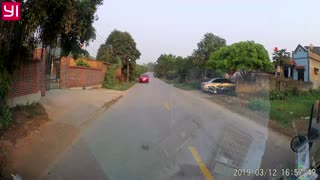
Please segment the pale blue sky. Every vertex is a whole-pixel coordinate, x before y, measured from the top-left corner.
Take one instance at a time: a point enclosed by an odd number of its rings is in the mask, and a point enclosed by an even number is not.
[[[176,55],[185,56],[190,55],[202,37],[207,32],[211,32],[226,39],[228,45],[235,42],[247,40],[253,40],[264,45],[270,54],[275,46],[293,51],[298,44],[307,45],[311,43],[316,46],[320,44],[320,0],[314,0],[205,0],[160,0],[156,1],[150,0],[104,0],[104,4],[100,6],[97,13],[99,20],[94,23],[97,33],[97,39],[86,48],[95,57],[100,44],[104,43],[107,36],[115,29],[130,32],[137,44],[138,48],[142,54],[138,63],[153,62],[163,53],[171,53]]]

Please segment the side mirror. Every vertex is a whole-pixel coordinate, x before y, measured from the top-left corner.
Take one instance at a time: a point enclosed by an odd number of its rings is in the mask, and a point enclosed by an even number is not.
[[[302,146],[306,144],[305,143],[309,142],[308,141],[306,137],[301,135],[299,135],[294,137],[293,137],[290,144],[291,146],[292,151],[296,153],[299,152],[301,152],[301,147],[304,147]]]
[[[314,141],[318,139],[320,134],[320,101],[315,101],[313,104],[311,112],[310,120],[309,124],[308,137],[309,141],[313,142]]]

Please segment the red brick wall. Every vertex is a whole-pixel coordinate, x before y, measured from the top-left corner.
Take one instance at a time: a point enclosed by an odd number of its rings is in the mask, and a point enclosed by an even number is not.
[[[31,60],[22,65],[14,72],[12,82],[9,93],[8,94],[8,98],[23,96],[25,95],[38,93],[40,90],[43,97],[45,94],[45,53],[43,53],[43,60]],[[41,51],[41,48],[38,48],[37,51]]]
[[[70,61],[73,62],[73,59],[69,57],[63,57],[61,58],[60,77],[60,86],[61,88],[82,87],[86,87],[90,86],[101,85],[103,82],[105,77],[105,73],[107,69],[107,65],[106,65],[101,62],[99,66],[96,66],[100,68],[77,67],[79,66],[70,66]]]

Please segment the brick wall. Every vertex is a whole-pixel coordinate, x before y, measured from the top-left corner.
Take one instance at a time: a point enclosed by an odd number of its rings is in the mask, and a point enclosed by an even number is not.
[[[37,94],[44,96],[45,94],[45,61],[46,55],[44,50],[42,61],[38,56],[33,60],[26,62],[16,69],[13,75],[10,90],[7,96],[9,105],[14,106],[21,103],[20,102],[20,100],[25,101],[33,101],[32,98],[27,98],[30,96]],[[41,48],[37,48],[35,52],[35,54],[41,54]],[[38,97],[34,100],[37,101]]]
[[[74,59],[73,59],[69,57],[63,57],[62,59],[61,57],[60,78],[60,87],[63,88],[80,87],[84,87],[100,85],[103,83],[107,69],[107,65],[102,62],[96,61],[98,62],[93,62],[90,64],[94,64],[95,68],[91,67],[79,67],[74,65],[76,65]]]

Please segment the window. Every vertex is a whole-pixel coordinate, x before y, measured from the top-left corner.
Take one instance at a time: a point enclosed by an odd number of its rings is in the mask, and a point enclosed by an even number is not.
[[[221,79],[222,83],[231,83],[231,81],[227,79],[222,79],[222,81]]]
[[[319,69],[318,68],[314,68],[315,75],[316,74],[320,73],[319,72]]]
[[[222,83],[222,79],[217,79],[212,82],[214,83]]]

